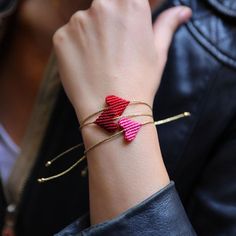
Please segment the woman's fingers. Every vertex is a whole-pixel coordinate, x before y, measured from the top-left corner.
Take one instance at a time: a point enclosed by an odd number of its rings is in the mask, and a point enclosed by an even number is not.
[[[161,59],[160,63],[164,66],[168,53],[169,48],[172,41],[173,36],[178,27],[182,24],[189,20],[192,14],[191,8],[180,6],[178,7],[174,7],[167,10],[162,13],[157,19],[153,26],[155,39],[155,43],[159,59]]]
[[[65,90],[76,110],[79,118],[85,117],[99,106],[105,96],[111,93],[131,99],[146,101],[152,104],[155,93],[158,88],[165,63],[169,46],[173,35],[179,25],[189,19],[191,12],[187,7],[179,7],[171,9],[161,14],[154,26],[154,32],[152,25],[150,7],[147,0],[95,0],[91,8],[86,11],[80,11],[74,14],[68,24],[63,27],[56,32],[53,39],[55,50],[57,56],[60,74]]]

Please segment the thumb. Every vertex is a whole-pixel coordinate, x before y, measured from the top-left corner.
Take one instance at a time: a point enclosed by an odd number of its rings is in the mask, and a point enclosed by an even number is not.
[[[174,7],[169,9],[165,11],[159,16],[155,22],[153,27],[156,47],[159,59],[164,59],[159,63],[165,64],[168,53],[169,48],[174,34],[178,27],[189,20],[192,14],[192,12],[190,8],[182,6],[177,6],[179,7]]]

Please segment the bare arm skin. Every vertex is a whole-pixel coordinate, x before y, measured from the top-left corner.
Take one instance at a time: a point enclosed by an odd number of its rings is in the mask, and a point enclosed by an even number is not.
[[[71,19],[69,23],[57,31],[54,37],[54,44],[58,60],[60,72],[65,89],[76,111],[79,121],[81,121],[90,114],[97,111],[103,106],[105,96],[112,94],[131,100],[137,100],[146,102],[152,105],[155,94],[158,88],[166,61],[168,50],[173,34],[179,25],[188,20],[192,13],[187,7],[177,7],[164,12],[152,27],[150,6],[147,0],[95,0],[90,10],[77,12]],[[91,223],[95,224],[114,217],[140,202],[164,187],[169,183],[169,178],[163,162],[156,129],[152,124],[142,128],[136,139],[131,144],[126,144],[121,137],[103,145],[88,154]],[[87,148],[108,136],[103,130],[95,126],[83,128],[83,138]],[[138,106],[127,108],[127,113],[147,112],[147,108]],[[142,118],[140,122],[147,122],[149,118]]]

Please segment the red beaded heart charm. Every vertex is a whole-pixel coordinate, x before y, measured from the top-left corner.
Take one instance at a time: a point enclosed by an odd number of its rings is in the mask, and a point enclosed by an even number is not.
[[[121,118],[118,123],[123,130],[124,130],[124,134],[125,140],[129,142],[133,141],[136,137],[142,125],[142,124],[139,123],[131,120],[127,118],[123,117],[125,118]]]
[[[96,120],[94,123],[98,125],[106,130],[110,132],[115,132],[118,128],[119,127],[117,123],[116,123],[114,119],[117,117],[121,116],[128,105],[129,105],[130,101],[125,100],[121,98],[112,95],[106,97],[106,103],[108,106],[101,114]]]
[[[115,121],[114,123],[114,118],[117,117],[116,113],[114,112],[112,108],[107,108],[109,109],[104,110],[100,116],[98,117],[94,123],[98,125],[103,128],[109,132],[115,132],[118,128],[119,127],[117,123]]]
[[[131,102],[126,100],[113,95],[111,95],[106,97],[106,103],[110,109],[111,107],[113,111],[116,115],[117,116],[121,116],[125,110],[126,108],[130,103]]]

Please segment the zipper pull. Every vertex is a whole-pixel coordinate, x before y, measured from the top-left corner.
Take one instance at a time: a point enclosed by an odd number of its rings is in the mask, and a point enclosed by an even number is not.
[[[15,236],[14,225],[15,227],[15,220],[16,210],[16,206],[13,204],[9,204],[6,210],[5,222],[4,225],[1,236]]]

